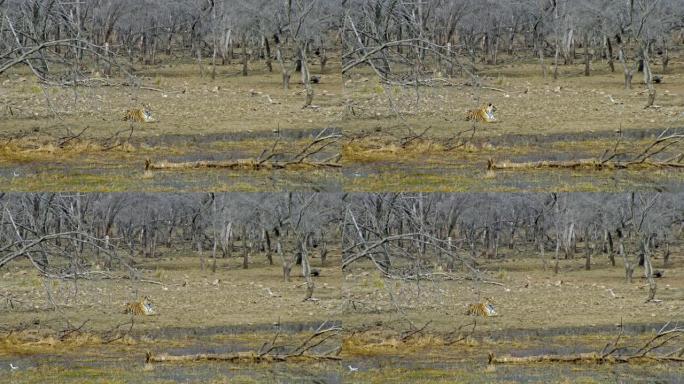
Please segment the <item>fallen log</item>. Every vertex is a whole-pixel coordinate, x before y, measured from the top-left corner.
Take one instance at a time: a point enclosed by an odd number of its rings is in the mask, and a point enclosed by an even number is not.
[[[640,168],[667,168],[684,169],[684,163],[676,162],[656,162],[652,161],[636,162],[607,162],[596,159],[585,159],[566,161],[547,161],[525,162],[509,162],[507,161],[498,163],[491,158],[488,162],[488,170],[516,170],[543,169],[547,168],[552,169],[582,169],[605,170],[617,169]]]
[[[158,162],[153,162],[148,159],[145,163],[145,171],[160,170],[175,170],[198,169],[209,169],[213,168],[218,169],[251,170],[266,170],[296,168],[342,168],[341,164],[333,162],[298,161],[292,162],[266,161],[258,161],[251,159],[243,159],[227,161],[205,161],[183,162],[170,162],[166,161]]]
[[[200,354],[182,355],[154,354],[147,351],[146,358],[146,363],[184,362],[205,361],[220,361],[236,363],[264,363],[287,362],[328,361],[338,361],[342,358],[338,356],[305,354],[297,355],[279,355],[265,354],[261,355],[253,352],[246,352],[219,354],[205,353]]]
[[[489,364],[521,364],[544,363],[565,363],[608,364],[636,362],[684,362],[684,357],[672,356],[659,356],[647,355],[643,356],[639,355],[633,356],[617,356],[611,355],[603,356],[597,353],[584,353],[568,355],[539,355],[519,357],[507,355],[498,357],[489,352]]]

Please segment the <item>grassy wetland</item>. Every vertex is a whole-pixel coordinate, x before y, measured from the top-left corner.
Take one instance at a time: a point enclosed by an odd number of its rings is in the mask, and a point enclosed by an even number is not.
[[[629,201],[629,196],[572,194],[562,195],[555,201],[536,194],[405,194],[357,195],[350,206],[355,222],[349,224],[345,237],[343,297],[345,301],[343,352],[346,382],[471,383],[537,382],[541,383],[678,382],[684,373],[681,359],[683,346],[678,336],[650,351],[654,338],[663,342],[664,333],[681,334],[681,322],[684,317],[684,295],[681,233],[667,241],[669,245],[651,243],[645,260],[651,273],[639,266],[639,245],[634,233],[617,238],[614,245],[626,252],[613,254],[608,243],[584,230],[594,217],[613,217],[608,213]],[[471,305],[478,307],[489,302],[496,313],[468,314]],[[555,231],[578,233],[576,240],[559,238],[559,248],[555,251]],[[664,230],[653,205],[646,227],[659,221],[657,232]],[[563,207],[559,217],[552,208],[556,203]],[[629,269],[633,274],[629,281],[625,275]],[[528,222],[523,212],[533,213]]]
[[[625,90],[621,73],[612,73],[597,62],[590,78],[584,76],[580,65],[560,67],[558,79],[544,78],[538,64],[504,57],[497,66],[485,65],[479,73],[483,86],[479,88],[466,85],[464,80],[455,78],[431,86],[383,85],[371,71],[361,70],[350,73],[345,79],[345,93],[354,103],[354,114],[345,121],[344,130],[351,138],[343,147],[347,188],[352,191],[501,191],[570,191],[681,190],[683,178],[680,169],[659,169],[645,164],[627,169],[578,167],[566,169],[543,168],[490,170],[487,165],[490,160],[500,162],[568,161],[584,159],[604,159],[615,150],[622,159],[636,156],[655,141],[664,131],[677,132],[684,123],[684,81],[681,58],[673,57],[664,82],[658,85],[658,108],[644,109],[643,89]],[[465,112],[486,103],[494,103],[498,122],[474,124],[465,120]],[[681,151],[681,144],[676,144],[677,151]]]
[[[11,194],[0,198],[6,210],[2,226],[0,266],[0,373],[12,383],[171,383],[342,382],[340,366],[342,314],[339,235],[335,224],[337,200],[322,195],[272,194],[233,194],[153,194]],[[22,228],[28,223],[24,204],[36,204],[46,227],[20,232],[23,242],[6,236],[9,217]],[[82,205],[81,221],[95,224],[90,229],[62,228],[64,232],[54,229],[60,220],[71,221],[67,216],[52,214],[72,204]],[[103,235],[94,228],[110,221],[109,235]],[[303,222],[289,224],[289,214],[302,218]],[[218,217],[234,216],[228,223]],[[100,215],[112,214],[111,221]],[[128,311],[132,306],[141,312]]]
[[[681,320],[684,313],[682,195],[658,193],[608,194],[400,194],[240,193],[167,194],[25,193],[0,195],[3,210],[0,242],[0,370],[16,383],[47,382],[192,382],[357,383],[374,382],[491,382],[598,383],[630,380],[676,382],[682,374]]]
[[[682,134],[684,93],[681,28],[676,25],[681,13],[680,1],[645,2],[607,5],[597,1],[584,0],[576,2],[494,2],[485,4],[469,1],[415,5],[371,5],[359,0],[351,10],[344,29],[345,46],[342,69],[345,95],[350,101],[343,129],[349,138],[343,149],[347,190],[354,191],[438,191],[442,192],[495,191],[575,191],[579,192],[649,190],[677,191],[682,189]],[[491,105],[491,115],[468,121],[465,113]]]
[[[83,192],[156,191],[340,191],[342,179],[339,162],[341,132],[338,123],[344,106],[340,74],[340,45],[334,34],[341,4],[313,1],[289,3],[227,1],[199,3],[191,1],[141,3],[127,0],[82,4],[60,4],[12,0],[0,2],[0,160],[0,179],[6,191],[78,191]]]
[[[145,160],[179,162],[257,159],[268,149],[278,158],[292,157],[319,135],[340,134],[336,122],[341,109],[340,75],[332,59],[316,88],[316,109],[302,109],[303,99],[301,87],[293,83],[291,89],[283,90],[279,73],[270,73],[259,63],[254,63],[249,75],[243,78],[238,65],[219,66],[215,81],[207,74],[202,78],[196,64],[170,59],[173,63],[139,67],[136,73],[144,86],[139,87],[124,85],[77,87],[73,89],[43,87],[27,73],[12,73],[5,75],[0,97],[6,105],[0,112],[3,123],[0,157],[0,171],[6,191],[131,191],[223,191],[340,190],[342,173],[333,168],[313,169],[304,164],[276,172],[248,169],[229,169],[146,171]],[[139,107],[142,103],[148,104],[156,121],[149,123],[131,123],[122,120],[127,109]],[[340,150],[335,144],[314,155],[319,159],[335,156]],[[102,82],[117,82],[114,78]]]

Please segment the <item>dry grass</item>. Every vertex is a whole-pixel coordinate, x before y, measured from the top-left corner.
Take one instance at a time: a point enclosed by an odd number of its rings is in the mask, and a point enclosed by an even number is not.
[[[321,83],[315,86],[316,96],[314,103],[320,109],[301,109],[304,102],[303,88],[294,76],[289,90],[282,89],[280,72],[267,73],[260,63],[254,63],[249,77],[238,76],[239,65],[219,66],[217,78],[213,81],[209,76],[201,77],[196,66],[189,64],[169,64],[139,69],[145,87],[161,90],[157,91],[125,86],[95,87],[81,87],[74,89],[50,88],[48,92],[50,103],[58,113],[58,118],[53,114],[39,85],[26,73],[9,74],[0,79],[3,86],[0,96],[0,101],[13,107],[14,114],[10,115],[9,108],[0,108],[0,116],[3,120],[3,134],[30,132],[59,136],[64,135],[67,128],[76,133],[89,126],[87,133],[93,137],[106,137],[130,127],[129,123],[122,121],[126,109],[148,103],[158,123],[136,124],[136,137],[178,134],[202,135],[215,133],[268,132],[276,128],[299,130],[332,126],[338,121],[342,106],[341,77],[339,73],[339,62],[331,61],[324,74],[317,73],[318,66],[312,67],[313,73],[322,77]],[[120,83],[121,79],[110,79],[114,83]],[[269,95],[274,103],[268,102]]]
[[[84,331],[101,332],[130,321],[130,315],[124,314],[124,304],[138,297],[150,296],[158,315],[135,318],[135,330],[149,330],[163,328],[187,328],[219,326],[244,326],[262,324],[323,321],[334,319],[339,315],[341,275],[339,269],[339,251],[331,250],[327,265],[322,268],[318,259],[312,260],[312,266],[321,270],[321,276],[315,279],[316,288],[314,295],[317,301],[302,301],[306,290],[299,270],[294,267],[291,282],[284,282],[280,265],[268,266],[263,255],[255,255],[248,270],[241,269],[241,259],[219,259],[216,274],[209,270],[201,271],[198,257],[177,257],[142,263],[143,280],[156,281],[161,284],[127,280],[81,280],[77,282],[53,280],[45,281],[25,266],[12,267],[3,274],[0,322],[6,330],[33,324],[56,330],[66,329],[64,318],[76,326],[89,319]],[[60,306],[57,313],[47,304],[45,283]],[[12,308],[4,296],[13,297]]]
[[[450,136],[471,126],[464,118],[465,111],[490,101],[497,106],[498,123],[481,125],[478,133],[484,137],[508,134],[525,134],[542,135],[554,133],[571,133],[612,131],[621,127],[626,130],[633,129],[679,127],[684,121],[684,58],[676,57],[664,78],[664,83],[657,86],[658,96],[656,103],[659,107],[645,110],[646,94],[639,78],[635,78],[632,90],[624,90],[622,72],[609,73],[601,63],[595,63],[593,76],[583,77],[581,65],[561,67],[561,76],[556,82],[550,77],[543,79],[538,64],[510,64],[483,68],[483,85],[502,91],[458,85],[450,87],[419,88],[417,96],[414,87],[394,87],[389,90],[406,122],[418,132],[430,127],[429,134],[433,136]],[[405,131],[404,124],[388,106],[386,90],[367,72],[354,73],[345,83],[346,96],[354,101],[356,114],[344,128],[350,132],[385,130],[396,133]],[[453,83],[460,84],[459,79],[453,79]],[[612,103],[611,96],[618,104]]]
[[[582,191],[615,191],[653,189],[681,189],[681,171],[651,172],[650,168],[628,173],[608,171],[535,170],[531,172],[507,171],[487,173],[487,161],[515,161],[570,160],[599,158],[615,147],[618,129],[626,134],[618,151],[636,156],[656,136],[668,128],[681,128],[684,119],[684,55],[676,54],[662,84],[657,85],[657,108],[644,109],[647,97],[642,79],[636,76],[631,90],[625,90],[622,72],[610,73],[604,63],[594,62],[592,76],[584,77],[582,65],[561,66],[559,79],[543,78],[537,62],[520,62],[482,67],[480,74],[484,87],[476,88],[466,85],[467,79],[449,79],[451,86],[417,87],[385,86],[367,69],[359,68],[344,80],[345,95],[351,101],[342,129],[355,139],[343,147],[344,166],[354,177],[346,180],[347,189],[354,192],[381,191]],[[499,122],[492,124],[475,124],[465,121],[465,111],[488,102],[496,104]],[[405,147],[401,145],[403,138],[422,133],[422,139]],[[465,145],[444,151],[464,139]],[[671,147],[669,157],[681,152],[675,147]]]
[[[189,63],[175,63],[137,68],[144,87],[120,86],[124,79],[108,79],[113,85],[70,88],[51,87],[44,90],[26,70],[0,75],[0,180],[8,191],[58,190],[63,191],[234,191],[329,190],[341,185],[341,173],[335,169],[322,172],[296,169],[289,172],[260,172],[236,171],[165,173],[152,176],[144,173],[145,160],[162,161],[228,160],[258,157],[264,150],[273,148],[276,137],[273,131],[279,129],[282,137],[277,151],[293,151],[309,142],[312,130],[337,127],[344,107],[339,61],[332,58],[323,74],[318,65],[312,66],[312,73],[321,77],[321,83],[315,86],[315,108],[302,109],[305,97],[303,86],[294,75],[289,90],[282,89],[280,72],[267,73],[262,62],[251,63],[249,76],[241,77],[239,65],[218,66],[216,79],[200,76],[197,66]],[[150,104],[156,123],[132,124],[122,120],[126,109]],[[339,152],[339,146],[330,146],[320,157],[330,157]],[[66,138],[78,134],[82,135],[62,146]]]
[[[623,322],[627,324],[664,323],[671,320],[681,319],[684,313],[684,259],[675,256],[672,266],[666,269],[665,278],[657,280],[659,303],[646,303],[647,282],[639,277],[640,269],[635,272],[634,284],[625,283],[623,266],[611,267],[604,256],[595,257],[592,271],[583,270],[584,260],[561,261],[561,273],[555,276],[551,269],[543,270],[540,259],[524,257],[487,263],[481,267],[485,271],[485,279],[503,284],[503,286],[469,281],[425,281],[419,284],[381,278],[372,268],[354,268],[346,272],[343,293],[345,299],[357,301],[356,310],[348,305],[344,323],[351,329],[364,328],[377,322],[399,328],[409,329],[403,318],[411,319],[418,327],[432,320],[429,330],[439,333],[447,333],[474,320],[465,314],[465,305],[479,301],[481,297],[492,297],[501,316],[478,320],[477,330],[485,332],[518,329],[541,329],[576,326],[611,326]],[[406,316],[397,311],[395,305],[399,305]],[[661,268],[656,260],[656,268]]]

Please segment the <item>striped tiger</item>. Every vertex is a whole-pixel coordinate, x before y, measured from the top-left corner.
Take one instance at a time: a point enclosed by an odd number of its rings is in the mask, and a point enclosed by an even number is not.
[[[487,106],[483,106],[482,108],[470,110],[466,112],[466,121],[471,121],[483,123],[492,123],[497,121],[494,115],[497,109],[491,102]]]
[[[136,108],[127,110],[123,118],[123,121],[129,121],[137,123],[146,123],[153,122],[157,121],[153,118],[152,113],[148,105],[144,105],[143,108]]]
[[[487,317],[498,316],[493,304],[491,298],[485,298],[484,302],[473,304],[468,304],[467,306],[466,315],[473,316],[478,316]]]
[[[152,304],[149,298],[146,295],[142,300],[131,302],[126,303],[124,313],[129,314],[136,316],[146,316],[155,315],[156,313],[153,308]]]

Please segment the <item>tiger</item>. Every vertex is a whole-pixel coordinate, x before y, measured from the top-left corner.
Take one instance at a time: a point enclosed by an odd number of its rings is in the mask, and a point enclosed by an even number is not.
[[[146,316],[155,315],[156,313],[153,308],[152,304],[149,297],[145,296],[142,300],[131,302],[126,303],[124,313],[129,314],[136,316]]]
[[[127,110],[123,118],[123,121],[129,121],[137,123],[148,123],[156,121],[152,115],[152,113],[148,105],[144,105],[143,108],[136,108]]]
[[[473,304],[468,304],[467,306],[466,315],[473,316],[480,316],[485,317],[499,316],[495,309],[491,298],[485,298],[484,302]]]
[[[494,115],[497,109],[491,102],[488,105],[481,108],[467,111],[465,117],[466,121],[471,121],[485,123],[492,123],[497,121]]]

